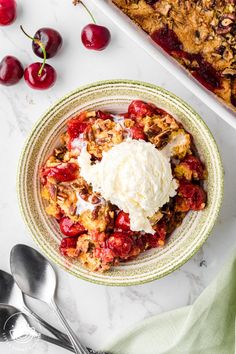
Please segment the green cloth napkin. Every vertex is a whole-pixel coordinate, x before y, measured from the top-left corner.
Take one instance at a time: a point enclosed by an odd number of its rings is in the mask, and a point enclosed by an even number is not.
[[[193,305],[185,307],[147,319],[127,334],[109,345],[105,350],[113,354],[175,354],[179,353],[194,354],[231,354],[235,353],[235,325],[236,303],[236,253],[223,268],[216,278],[202,293]]]

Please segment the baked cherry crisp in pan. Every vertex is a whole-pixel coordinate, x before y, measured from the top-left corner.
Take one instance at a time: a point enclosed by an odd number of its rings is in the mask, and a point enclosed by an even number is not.
[[[112,0],[116,5],[146,32],[150,35],[153,40],[188,70],[198,81],[215,94],[234,110],[236,110],[236,0]]]
[[[181,223],[189,210],[200,211],[206,206],[206,193],[203,188],[203,182],[207,175],[204,165],[200,160],[192,137],[176,119],[164,110],[139,100],[135,100],[130,103],[127,113],[119,115],[100,111],[85,111],[75,116],[67,122],[67,131],[61,136],[61,144],[47,160],[41,170],[42,197],[45,201],[45,207],[48,215],[57,219],[62,235],[60,250],[63,256],[80,260],[84,266],[93,271],[106,271],[111,267],[130,260],[149,249],[164,246],[171,234]]]

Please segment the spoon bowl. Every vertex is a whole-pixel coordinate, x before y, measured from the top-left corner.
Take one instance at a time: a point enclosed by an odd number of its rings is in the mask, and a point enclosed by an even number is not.
[[[34,317],[40,324],[56,337],[60,341],[66,344],[70,345],[70,341],[67,335],[63,333],[56,328],[51,325],[30,309],[26,304],[24,296],[22,292],[14,280],[12,275],[0,269],[0,303],[7,304],[15,307],[21,311],[28,316]]]
[[[30,336],[33,338],[37,338],[39,335],[30,325],[27,318],[24,314],[14,307],[6,304],[0,304],[0,342],[12,341],[16,341],[25,337]]]
[[[14,279],[22,291],[23,293],[36,299],[39,299],[47,303],[51,302],[54,297],[56,286],[56,276],[54,271],[50,263],[38,252],[32,248],[21,244],[17,244],[19,245],[14,246],[11,252],[10,261],[11,270],[13,275]]]
[[[16,282],[24,294],[45,302],[54,310],[63,325],[74,348],[76,354],[88,354],[89,352],[80,342],[75,334],[67,322],[57,305],[54,298],[56,287],[56,276],[54,270],[48,261],[38,252],[34,249],[25,245],[19,244],[14,246],[11,252],[10,259],[11,272]]]
[[[48,336],[37,331],[31,324],[27,316],[18,309],[10,305],[0,303],[0,342],[15,342],[19,347],[18,349],[21,351],[26,349],[25,345],[33,340],[40,339],[66,349],[73,352],[73,348],[66,343],[54,338]]]
[[[11,274],[8,273],[2,270],[0,270],[0,303],[14,306],[22,311],[23,310],[25,306],[24,305],[23,295],[21,291],[15,282],[14,279]]]

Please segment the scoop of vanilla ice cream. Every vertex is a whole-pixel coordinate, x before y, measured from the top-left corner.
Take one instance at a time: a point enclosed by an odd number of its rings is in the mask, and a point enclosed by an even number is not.
[[[129,213],[131,230],[136,231],[143,231],[153,234],[155,233],[148,218],[150,217],[172,197],[176,194],[177,183],[173,178],[169,160],[161,151],[157,150],[153,144],[140,140],[132,140],[130,139],[112,147],[109,151],[103,153],[102,160],[92,165],[90,160],[90,156],[85,147],[78,158],[81,176],[92,185],[94,191],[98,192],[105,198],[125,212]]]

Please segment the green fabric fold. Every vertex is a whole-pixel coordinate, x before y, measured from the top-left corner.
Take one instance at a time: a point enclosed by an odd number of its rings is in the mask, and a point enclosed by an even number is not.
[[[133,329],[126,335],[112,343],[104,349],[110,353],[115,354],[176,354],[180,353],[187,354],[231,354],[235,353],[235,325],[236,303],[236,252],[233,257],[230,259],[210,285],[206,288],[194,303],[193,305],[182,308],[155,316],[144,321]]]

